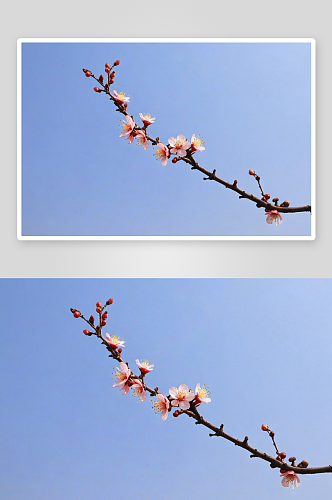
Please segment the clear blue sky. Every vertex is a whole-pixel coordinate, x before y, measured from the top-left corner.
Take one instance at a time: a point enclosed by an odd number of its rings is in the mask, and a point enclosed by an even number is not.
[[[207,43],[24,43],[22,53],[23,200],[22,205],[23,236],[30,236],[295,236],[310,235],[310,214],[285,214],[282,227],[266,224],[263,210],[258,210],[252,202],[238,199],[238,195],[213,182],[202,180],[203,174],[191,170],[182,162],[175,165],[168,161],[166,168],[154,158],[151,143],[147,151],[119,137],[122,117],[105,95],[93,92],[95,81],[84,76],[81,68],[88,68],[98,76],[103,72],[105,63],[120,59],[113,89],[126,92],[130,97],[129,112],[139,124],[139,113],[150,112],[157,120],[149,129],[149,134],[167,144],[169,137],[182,134],[190,139],[193,133],[204,137],[206,151],[196,154],[197,161],[208,170],[217,169],[217,175],[231,183],[237,178],[239,187],[259,196],[257,182],[247,174],[250,168],[260,174],[264,190],[282,201],[286,199],[294,206],[311,204],[310,91],[310,43]]]
[[[226,431],[240,439],[248,434],[250,443],[262,451],[273,454],[270,438],[259,429],[263,422],[275,431],[279,449],[301,460],[306,458],[313,467],[331,464],[331,314],[332,280],[162,279],[158,280],[120,279],[91,280],[85,279],[0,280],[2,328],[1,351],[1,466],[0,497],[9,500],[76,500],[137,498],[151,500],[219,498],[237,500],[279,500],[300,495],[302,500],[330,499],[332,475],[302,476],[300,489],[294,492],[281,486],[278,472],[259,459],[250,459],[247,452],[222,439],[208,437],[208,430],[197,426],[185,416],[176,419],[171,416],[164,422],[152,411],[150,397],[143,403],[129,394],[125,396],[113,384],[112,373],[117,365],[97,339],[83,335],[84,323],[70,314],[69,307],[79,308],[87,317],[94,312],[96,302],[114,298],[106,331],[125,339],[124,358],[135,372],[135,358],[148,359],[156,368],[146,377],[150,385],[167,394],[169,387],[185,383],[193,389],[198,382],[207,384],[213,402],[201,408],[203,416],[216,425],[223,423]]]

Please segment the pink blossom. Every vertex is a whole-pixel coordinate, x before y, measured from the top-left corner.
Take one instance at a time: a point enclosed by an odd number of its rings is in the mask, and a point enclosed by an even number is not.
[[[147,138],[143,131],[139,130],[137,132],[137,141],[138,145],[142,145],[144,150],[146,150],[148,147],[149,143]]]
[[[146,392],[140,379],[134,379],[134,383],[132,387],[134,396],[139,396],[141,401],[145,401],[146,397]]]
[[[168,158],[169,158],[170,154],[170,153],[167,147],[162,143],[158,143],[157,146],[159,149],[155,151],[154,155],[155,155],[157,160],[161,160],[161,162],[162,166],[166,166]]]
[[[131,144],[134,140],[135,138],[138,134],[138,132],[134,130],[127,136],[128,142],[128,144]]]
[[[206,148],[201,145],[205,143],[204,142],[203,139],[199,136],[196,138],[195,134],[193,134],[191,140],[191,147],[193,151],[202,151]]]
[[[127,95],[123,92],[119,92],[119,93],[115,90],[114,89],[114,94],[113,96],[116,101],[120,104],[122,105],[123,103],[128,102],[130,101],[130,97],[126,96]]]
[[[201,388],[199,382],[196,386],[195,391],[195,403],[197,404],[204,403],[206,404],[212,401],[211,400],[209,397],[206,397],[210,394],[211,394],[205,386],[205,385]]]
[[[155,119],[153,116],[153,119],[149,113],[142,115],[144,114],[140,113],[139,114],[142,120],[144,125],[148,126],[153,123],[154,123]]]
[[[154,364],[149,364],[149,361],[145,360],[140,363],[138,359],[136,359],[136,363],[142,374],[144,374],[148,373],[153,370]]]
[[[157,402],[154,402],[154,405],[155,413],[161,413],[161,418],[163,421],[167,419],[168,414],[170,406],[170,404],[168,398],[163,395],[159,393],[156,396],[158,400]]]
[[[120,347],[124,347],[125,341],[120,341],[120,337],[115,335],[110,336],[107,332],[106,334],[106,340],[109,345],[115,350]]]
[[[276,210],[272,210],[270,211],[266,211],[265,214],[267,217],[266,216],[266,221],[268,224],[272,224],[274,221],[276,224],[277,227],[279,222],[280,225],[282,222],[282,217],[280,213]]]
[[[123,119],[122,128],[123,130],[119,137],[127,137],[131,134],[134,129],[135,125],[135,123],[131,117],[132,116],[126,115],[125,120],[126,118],[126,123]]]
[[[124,390],[124,394],[127,394],[129,390],[129,386],[128,381],[130,374],[131,376],[131,371],[128,367],[124,362],[120,362],[120,370],[118,367],[115,375],[117,380],[116,381],[114,385],[113,383],[113,387],[120,387],[120,390]]]
[[[189,391],[188,386],[184,384],[181,384],[178,389],[172,386],[169,390],[170,395],[173,399],[172,398],[171,405],[174,406],[178,406],[182,409],[185,410],[189,409],[190,405],[189,402],[193,400],[195,397],[194,393]]]
[[[169,139],[169,143],[172,148],[170,151],[172,154],[176,154],[180,157],[183,157],[187,155],[186,151],[190,146],[190,142],[186,140],[184,136],[181,134],[176,137],[178,138],[170,137]]]
[[[293,490],[295,489],[295,487],[300,487],[300,480],[298,475],[293,471],[288,471],[286,472],[282,473],[281,472],[280,477],[284,477],[283,478],[281,482],[282,486],[287,487],[288,487],[291,482]]]

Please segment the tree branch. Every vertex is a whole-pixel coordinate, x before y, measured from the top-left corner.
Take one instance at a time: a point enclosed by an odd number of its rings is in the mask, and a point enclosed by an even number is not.
[[[262,199],[238,188],[236,179],[232,184],[216,176],[216,168],[211,172],[198,164],[193,157],[194,153],[188,149],[185,157],[178,157],[177,161],[181,160],[190,165],[192,170],[198,170],[206,176],[203,180],[212,180],[239,194],[239,199],[247,199],[255,203],[257,208],[263,208],[267,211],[272,211],[272,210],[283,213],[311,212],[311,205],[300,206],[296,207],[286,206],[279,206],[277,197],[274,206],[264,197],[264,192],[260,183],[260,177],[256,176],[257,181],[262,195]],[[125,116],[132,116],[128,114],[126,104],[123,105],[118,102],[110,92],[110,86],[112,82],[108,76],[108,83],[104,84],[101,78],[97,78],[90,70],[83,69],[83,71],[86,75],[95,79],[102,88],[103,89],[94,88],[98,92],[103,92],[107,94],[116,107],[116,110]],[[143,131],[148,141],[155,145],[159,144],[159,136],[155,139],[151,137],[147,134],[147,125],[140,127],[135,123],[134,131]],[[114,65],[109,69],[113,69]],[[287,205],[288,202],[283,202]],[[170,149],[168,144],[168,150]]]
[[[304,460],[295,466],[295,457],[289,458],[290,464],[284,461],[286,457],[286,453],[280,453],[274,439],[275,433],[269,429],[267,425],[262,425],[262,431],[268,431],[277,453],[277,457],[271,456],[264,452],[262,452],[250,445],[248,436],[241,440],[234,437],[224,431],[224,423],[218,427],[207,421],[199,412],[197,408],[201,403],[195,399],[191,400],[189,409],[177,409],[170,405],[168,411],[175,409],[174,416],[185,414],[189,417],[194,419],[196,425],[202,425],[212,431],[209,435],[211,437],[221,437],[246,450],[250,453],[250,458],[259,458],[269,463],[271,468],[278,468],[281,472],[292,471],[299,475],[328,473],[332,473],[332,465],[320,467],[308,467],[308,462]],[[103,307],[97,302],[96,309],[99,314],[99,325],[94,326],[93,315],[88,321],[78,310],[71,308],[71,311],[76,318],[81,317],[94,331],[82,330],[87,336],[96,335],[110,353],[109,357],[113,358],[120,363],[125,363],[128,368],[129,364],[124,362],[121,356],[122,349],[117,347],[113,348],[107,340],[102,336],[102,329],[106,324],[104,309],[109,305],[113,303],[113,299],[109,299]],[[149,388],[145,382],[145,374],[135,375],[130,369],[130,374],[128,381],[134,384],[136,378],[140,380],[146,392],[153,396],[160,394],[158,386],[155,389]],[[171,403],[172,397],[168,395],[167,399]]]

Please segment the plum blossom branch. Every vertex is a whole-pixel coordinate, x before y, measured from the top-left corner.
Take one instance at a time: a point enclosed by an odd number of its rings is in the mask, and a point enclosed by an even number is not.
[[[160,393],[158,387],[152,389],[146,385],[145,376],[153,370],[155,364],[150,364],[147,360],[143,361],[135,360],[141,375],[135,375],[129,367],[128,363],[124,362],[121,355],[125,342],[117,336],[106,333],[105,338],[102,333],[102,329],[106,326],[108,314],[105,308],[113,303],[113,299],[108,299],[103,307],[100,302],[96,302],[96,311],[99,316],[99,324],[95,325],[95,319],[92,314],[88,320],[79,310],[71,308],[74,317],[83,319],[89,326],[90,330],[84,329],[83,333],[88,336],[96,335],[109,352],[109,356],[118,361],[120,365],[117,369],[115,376],[116,380],[113,387],[119,387],[126,395],[132,387],[134,395],[139,397],[141,401],[145,401],[147,392],[158,400],[154,404],[155,413],[160,413],[163,421],[167,419],[169,413],[176,408],[172,416],[177,417],[183,414],[194,419],[196,425],[201,425],[212,431],[208,436],[213,437],[221,437],[246,450],[250,453],[250,458],[259,458],[269,463],[271,468],[280,468],[281,485],[286,487],[292,485],[293,489],[301,484],[298,475],[328,473],[332,473],[332,465],[320,467],[308,467],[308,461],[303,460],[296,465],[296,458],[292,456],[285,462],[286,452],[280,452],[275,441],[275,433],[265,423],[261,427],[262,431],[268,432],[276,452],[276,457],[260,451],[249,444],[249,439],[246,435],[242,441],[225,432],[223,423],[218,427],[207,421],[197,409],[202,403],[207,404],[211,402],[210,393],[206,387],[197,384],[194,392],[185,384],[181,384],[178,388],[170,386],[168,397]]]
[[[156,120],[149,115],[140,115],[143,122],[143,127],[138,126],[134,121],[133,116],[128,115],[127,108],[130,98],[122,92],[113,91],[113,95],[110,91],[110,86],[114,83],[115,71],[110,71],[121,62],[118,59],[111,68],[107,62],[105,65],[105,71],[108,75],[107,83],[104,83],[104,78],[102,74],[98,79],[90,70],[82,69],[86,76],[94,78],[102,88],[94,86],[94,90],[99,93],[103,92],[107,94],[116,107],[116,110],[125,116],[125,120],[122,126],[124,130],[119,137],[126,137],[130,145],[136,137],[138,144],[142,145],[147,150],[149,142],[158,147],[155,153],[156,158],[161,160],[162,166],[166,166],[167,162],[171,155],[175,155],[171,162],[176,163],[181,160],[190,165],[192,170],[198,170],[206,176],[202,180],[212,180],[235,192],[239,195],[239,199],[246,199],[256,204],[257,208],[264,208],[267,216],[266,222],[270,224],[274,221],[277,225],[282,223],[282,218],[281,213],[311,212],[311,205],[291,207],[289,201],[286,200],[279,205],[279,198],[273,198],[274,205],[271,204],[269,194],[265,194],[260,182],[260,176],[250,169],[248,174],[254,176],[257,182],[262,196],[256,196],[239,188],[235,179],[232,184],[224,180],[216,175],[216,168],[211,172],[200,165],[193,157],[196,152],[200,152],[204,150],[202,139],[193,134],[190,142],[181,134],[176,137],[169,137],[167,145],[161,143],[159,137],[155,138],[150,137],[147,132],[147,128]]]

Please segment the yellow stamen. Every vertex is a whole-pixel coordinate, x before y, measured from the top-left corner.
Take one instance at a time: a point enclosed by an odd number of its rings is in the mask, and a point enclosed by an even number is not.
[[[207,390],[209,389],[205,387],[205,385],[198,391],[198,395],[200,398],[204,398],[207,397],[210,393],[211,395],[211,392]]]
[[[198,147],[202,145],[203,143],[204,145],[204,142],[201,136],[197,136],[199,137],[195,138],[194,143],[193,141],[194,146],[198,146]]]

